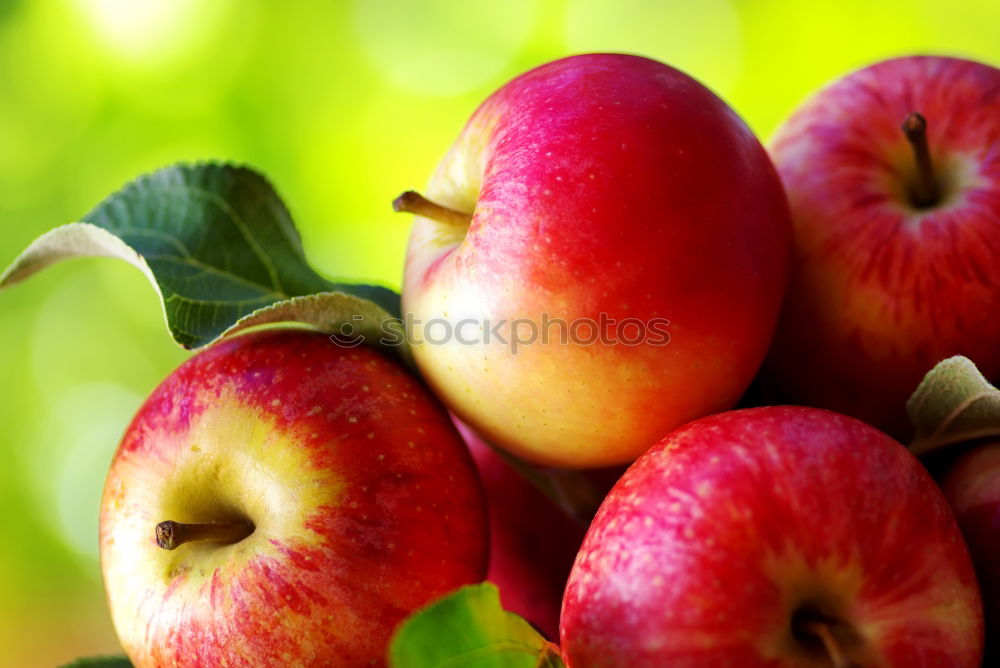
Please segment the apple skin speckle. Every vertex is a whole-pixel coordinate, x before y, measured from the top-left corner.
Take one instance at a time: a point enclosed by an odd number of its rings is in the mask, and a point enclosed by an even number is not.
[[[778,129],[768,147],[787,193],[795,231],[793,275],[766,368],[788,402],[824,407],[857,417],[906,442],[911,428],[903,406],[924,375],[939,361],[958,353],[971,358],[988,379],[1000,377],[1000,318],[996,317],[1000,290],[1000,69],[967,60],[930,56],[910,56],[880,62],[847,75],[815,94]],[[916,207],[910,194],[916,171],[915,155],[900,126],[912,111],[926,117],[928,147],[943,197],[936,205]]]
[[[609,493],[588,530],[567,584],[561,618],[561,646],[571,668],[591,666],[785,666],[824,665],[790,634],[792,616],[804,606],[815,606],[854,629],[865,641],[854,657],[862,665],[942,665],[978,668],[983,646],[983,612],[970,558],[945,499],[921,464],[898,442],[858,420],[820,409],[774,406],[728,412],[697,420],[667,436],[633,464]]]
[[[458,586],[483,579],[488,555],[485,501],[472,459],[446,413],[414,377],[385,355],[367,348],[348,351],[321,334],[299,330],[272,330],[242,335],[213,344],[184,363],[153,392],[128,428],[110,469],[102,502],[101,541],[102,566],[113,620],[124,649],[138,668],[153,666],[382,665],[390,632],[408,613]],[[154,526],[166,518],[187,523],[248,519],[256,529],[236,544],[190,543],[168,552],[155,546]]]
[[[691,419],[731,407],[741,396],[764,358],[787,282],[791,226],[783,191],[770,159],[752,132],[724,102],[694,79],[662,63],[632,55],[580,54],[551,62],[515,78],[490,96],[477,110],[438,167],[428,186],[427,198],[474,216],[467,229],[416,216],[410,237],[402,296],[404,311],[423,324],[443,317],[454,328],[462,319],[494,323],[526,318],[539,325],[548,318],[598,323],[603,313],[614,320],[666,318],[673,328],[669,345],[563,345],[558,337],[519,348],[515,356],[502,342],[414,346],[414,357],[423,375],[448,408],[489,440],[539,465],[590,468],[629,463],[658,438]]]

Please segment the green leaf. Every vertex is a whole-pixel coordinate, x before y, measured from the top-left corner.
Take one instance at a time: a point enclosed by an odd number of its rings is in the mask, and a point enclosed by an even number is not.
[[[185,348],[196,348],[211,342],[244,317],[291,298],[319,293],[336,292],[369,301],[390,317],[399,316],[399,295],[380,286],[334,283],[320,276],[307,264],[299,237],[287,209],[265,177],[251,169],[223,164],[174,165],[140,177],[103,201],[81,221],[61,226],[36,239],[0,277],[0,288],[10,286],[59,261],[74,257],[114,257],[130,262],[144,273],[160,296],[169,332]],[[293,318],[297,310],[286,308],[283,313]]]
[[[389,649],[389,664],[394,668],[543,668],[560,668],[564,666],[558,648],[544,639],[526,620],[501,608],[497,587],[489,583],[464,587],[422,609],[403,622],[394,635]]]
[[[1000,391],[986,380],[972,361],[962,356],[954,356],[938,363],[926,376],[908,401],[906,407],[915,428],[915,437],[909,448],[915,454],[922,455],[948,446],[982,438],[1000,435]]]
[[[98,657],[81,658],[64,665],[60,668],[132,668],[133,664],[124,656],[104,656]]]
[[[288,299],[257,310],[239,320],[222,333],[223,338],[251,328],[281,323],[295,322],[335,335],[346,345],[355,345],[364,342],[377,343],[384,346],[397,348],[403,357],[409,361],[409,349],[405,344],[405,335],[402,320],[392,315],[372,301],[340,291],[320,293]]]

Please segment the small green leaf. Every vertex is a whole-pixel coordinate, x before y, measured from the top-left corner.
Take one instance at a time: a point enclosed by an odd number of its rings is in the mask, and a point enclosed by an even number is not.
[[[928,373],[907,402],[906,409],[915,428],[915,438],[908,448],[915,454],[922,455],[948,446],[982,438],[1000,435],[1000,391],[986,380],[972,361],[962,356],[954,356],[940,362]]]
[[[394,668],[560,668],[564,666],[558,648],[544,639],[526,620],[501,608],[497,587],[489,583],[464,587],[422,609],[403,622],[394,635],[389,652],[389,664]]]
[[[320,293],[293,298],[272,304],[243,317],[222,333],[223,337],[235,334],[246,329],[280,323],[295,322],[335,335],[346,345],[358,344],[366,342],[397,348],[406,360],[409,354],[402,321],[372,301],[340,291]]]
[[[60,668],[132,668],[133,664],[124,656],[103,656],[95,657],[81,658],[64,665]]]
[[[222,164],[201,164],[172,166],[140,177],[103,201],[81,221],[61,226],[36,239],[0,277],[0,288],[10,286],[60,260],[76,257],[115,257],[133,264],[145,274],[160,296],[169,330],[176,341],[188,349],[204,346],[245,317],[271,305],[300,296],[336,291],[368,301],[392,317],[399,317],[399,296],[391,290],[376,286],[333,283],[318,274],[307,264],[297,231],[283,203],[265,177],[248,168]]]

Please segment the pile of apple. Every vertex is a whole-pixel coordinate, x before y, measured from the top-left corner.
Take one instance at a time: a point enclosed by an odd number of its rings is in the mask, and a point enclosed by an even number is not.
[[[736,114],[708,89],[674,68],[636,56],[592,53],[551,62],[507,83],[478,108],[423,194],[406,193],[395,206],[415,215],[402,295],[418,378],[385,351],[342,344],[320,332],[274,328],[224,339],[184,363],[146,401],[124,437],[107,479],[101,518],[101,558],[114,622],[124,648],[136,666],[380,665],[395,628],[413,612],[462,585],[488,577],[499,584],[503,602],[555,640],[569,666],[979,666],[987,629],[1000,634],[1000,445],[980,445],[949,473],[946,498],[922,463],[896,440],[909,438],[904,403],[927,371],[946,356],[965,354],[990,378],[1000,377],[1000,69],[945,57],[907,57],[880,63],[849,75],[816,94],[778,131],[768,153]],[[517,473],[510,462],[539,474],[627,465],[586,530]],[[579,477],[603,492],[613,469]]]

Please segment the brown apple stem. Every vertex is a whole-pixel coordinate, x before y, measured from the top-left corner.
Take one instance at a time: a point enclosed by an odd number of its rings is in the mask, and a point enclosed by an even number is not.
[[[172,550],[188,542],[201,541],[209,541],[225,543],[237,543],[252,534],[255,528],[253,524],[247,521],[203,523],[182,523],[171,521],[163,521],[156,525],[155,532],[157,545],[162,549]]]
[[[471,224],[472,215],[457,211],[431,201],[414,191],[406,191],[393,201],[393,208],[395,212],[405,212],[429,218],[446,224],[467,227]]]
[[[801,633],[816,637],[821,641],[835,668],[860,668],[860,664],[856,663],[847,653],[833,632],[830,623],[820,620],[810,619],[808,620],[800,620],[797,624],[797,630]]]
[[[917,181],[911,189],[910,195],[917,206],[924,207],[935,204],[939,199],[940,195],[939,186],[934,172],[927,140],[926,130],[927,126],[926,120],[920,113],[914,112],[907,116],[902,125],[902,129],[912,147],[917,165]]]

